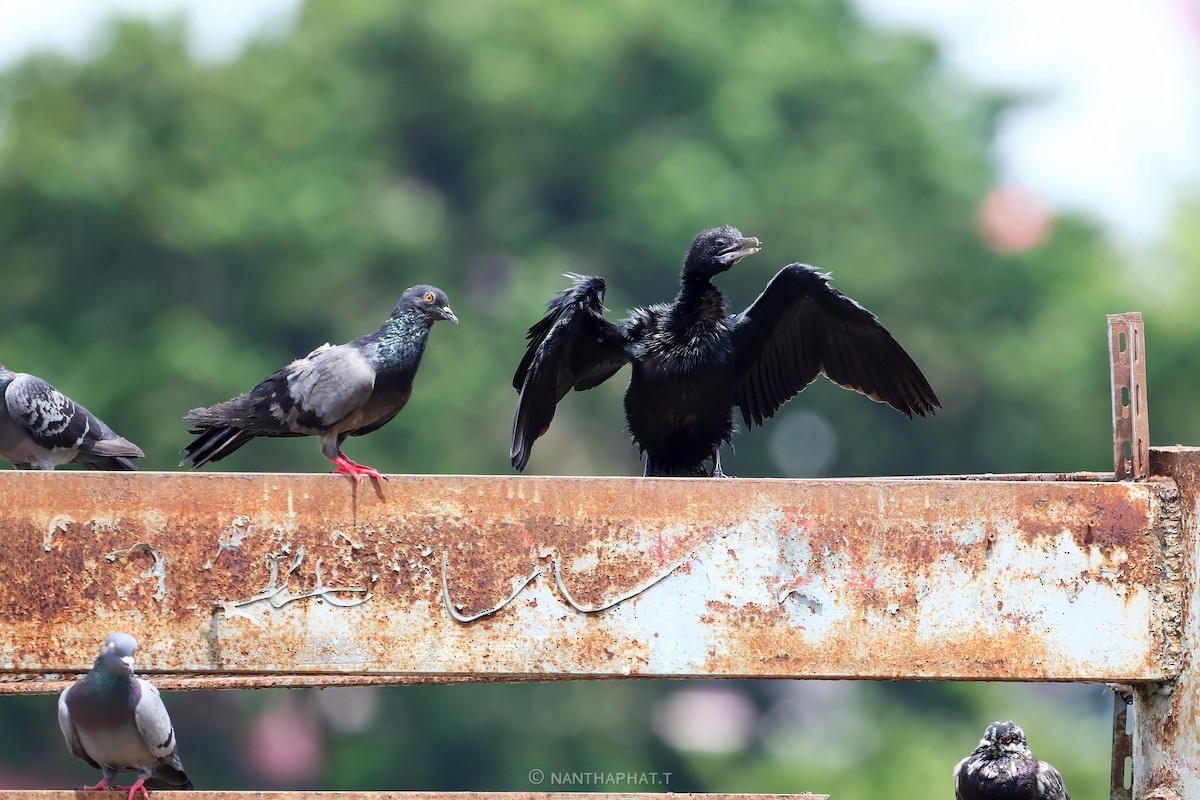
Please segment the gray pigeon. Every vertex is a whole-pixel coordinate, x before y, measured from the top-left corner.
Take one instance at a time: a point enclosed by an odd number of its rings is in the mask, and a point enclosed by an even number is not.
[[[147,789],[192,789],[192,785],[182,768],[170,719],[157,689],[149,682],[134,676],[133,655],[137,648],[137,642],[126,633],[113,633],[105,641],[91,671],[60,693],[58,705],[59,724],[71,753],[104,772],[101,782],[85,789],[100,790],[115,788],[111,783],[120,771],[137,772],[137,780],[129,789],[128,800],[132,800],[138,792],[148,800]]]
[[[421,285],[407,289],[390,317],[379,330],[338,346],[326,344],[272,374],[250,391],[217,405],[190,410],[184,419],[197,437],[187,448],[182,465],[190,462],[195,467],[222,459],[256,437],[320,436],[322,454],[336,466],[334,474],[347,474],[361,482],[364,477],[383,478],[375,469],[353,462],[340,451],[345,438],[373,432],[391,420],[408,401],[432,324],[438,320],[459,321],[449,307],[445,293],[433,286]]]
[[[99,470],[135,470],[136,466],[129,459],[144,456],[142,449],[116,433],[97,417],[43,380],[33,375],[13,372],[0,363],[0,456],[18,469],[34,469],[52,470],[58,465],[74,462]]]

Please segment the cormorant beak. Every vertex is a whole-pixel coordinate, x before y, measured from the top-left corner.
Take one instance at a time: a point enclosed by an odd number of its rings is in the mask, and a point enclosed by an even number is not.
[[[755,237],[747,237],[734,242],[717,256],[714,260],[722,265],[731,266],[747,256],[758,252],[761,247],[760,241]]]
[[[441,318],[449,321],[456,325],[459,324],[459,320],[452,311],[449,306],[444,306],[439,309]]]

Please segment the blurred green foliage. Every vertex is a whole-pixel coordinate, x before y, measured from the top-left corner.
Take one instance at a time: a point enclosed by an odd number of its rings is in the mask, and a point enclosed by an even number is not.
[[[820,381],[763,428],[738,434],[724,467],[741,476],[1106,470],[1111,452],[1104,313],[1147,311],[1151,421],[1156,442],[1197,441],[1191,344],[1197,340],[1197,208],[1183,210],[1177,236],[1154,259],[1131,259],[1082,219],[1060,217],[1044,245],[1010,256],[991,251],[977,234],[977,208],[996,180],[989,149],[997,121],[1013,100],[968,86],[946,71],[927,38],[865,27],[845,0],[681,0],[592,4],[466,0],[455,3],[309,1],[287,34],[255,44],[229,63],[196,65],[179,26],[115,23],[105,52],[84,64],[38,55],[0,77],[0,362],[47,378],[145,448],[147,469],[173,469],[188,438],[180,419],[188,408],[229,398],[311,347],[373,331],[408,285],[431,281],[447,291],[463,325],[435,328],[409,407],[378,434],[346,444],[349,456],[387,472],[505,473],[514,394],[509,383],[528,327],[570,271],[606,275],[612,310],[671,298],[682,253],[697,230],[728,221],[767,246],[718,280],[736,309],[750,303],[779,266],[802,259],[832,271],[836,286],[874,310],[923,367],[946,407],[936,418],[916,422]],[[1039,754],[1059,765],[1077,797],[1101,796],[1107,783],[1107,700],[1099,688],[949,685],[738,683],[762,721],[747,747],[723,756],[678,750],[654,732],[655,711],[680,684],[628,683],[539,686],[413,687],[372,693],[381,711],[358,733],[340,732],[318,713],[314,692],[171,696],[187,764],[200,786],[248,788],[270,784],[245,752],[247,731],[264,710],[291,704],[321,731],[324,759],[307,782],[325,788],[529,789],[527,770],[656,770],[676,773],[671,790],[830,791],[840,800],[950,796],[949,772],[994,718],[1017,718]],[[620,377],[592,392],[568,397],[529,465],[533,473],[636,474],[641,471],[622,427]],[[59,785],[91,775],[59,743],[50,698],[0,703],[1,782]],[[313,440],[254,442],[217,469],[326,471]],[[828,459],[790,458],[804,448],[813,414],[832,435]],[[832,706],[807,720],[804,706],[824,697]]]

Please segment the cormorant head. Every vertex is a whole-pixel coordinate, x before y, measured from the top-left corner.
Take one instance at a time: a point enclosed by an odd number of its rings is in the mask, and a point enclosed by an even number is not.
[[[696,236],[686,256],[683,267],[684,274],[711,276],[727,270],[741,259],[758,251],[762,245],[756,237],[744,237],[739,230],[731,226],[723,226],[703,231]]]
[[[995,752],[999,755],[1020,754],[1029,754],[1029,750],[1023,730],[1012,721],[997,721],[989,725],[978,747]]]
[[[417,285],[406,290],[397,306],[393,316],[410,308],[428,317],[432,320],[447,320],[458,325],[458,319],[449,307],[447,295],[441,290],[436,287],[428,285]]]

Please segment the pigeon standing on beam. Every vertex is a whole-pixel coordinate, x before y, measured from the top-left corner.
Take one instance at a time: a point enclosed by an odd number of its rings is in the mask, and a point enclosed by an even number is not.
[[[918,366],[871,312],[829,285],[829,277],[808,264],[792,263],[778,272],[751,306],[732,316],[712,279],[760,249],[760,241],[727,225],[698,233],[683,261],[679,293],[672,303],[633,309],[619,327],[603,318],[604,279],[571,275],[574,285],[549,303],[547,316],[528,330],[528,347],[512,381],[519,394],[510,454],[514,468],[523,472],[536,439],[547,431],[558,402],[570,391],[594,388],[630,362],[632,373],[624,404],[628,430],[645,459],[645,476],[721,476],[719,449],[733,437],[733,408],[738,408],[747,426],[759,425],[822,373],[837,384],[887,404],[910,417],[932,414],[941,404]]]
[[[59,724],[71,753],[104,772],[97,785],[82,788],[89,790],[123,789],[112,784],[118,772],[131,770],[138,778],[128,791],[128,800],[132,800],[138,792],[148,800],[148,789],[192,790],[192,785],[182,768],[172,724],[158,691],[152,684],[134,676],[134,656],[137,642],[126,633],[113,633],[106,639],[91,670],[60,694],[58,704]]]
[[[0,456],[18,469],[34,469],[52,470],[58,465],[75,462],[97,470],[137,470],[131,459],[145,455],[141,449],[116,433],[97,417],[43,380],[33,375],[13,372],[0,363]]]
[[[376,331],[336,347],[326,344],[272,374],[250,391],[211,407],[193,409],[183,418],[197,438],[187,446],[183,463],[196,467],[222,459],[256,437],[320,436],[322,454],[337,467],[333,473],[349,475],[361,483],[363,477],[383,478],[375,469],[353,462],[340,451],[346,437],[368,434],[390,421],[407,403],[432,324],[439,319],[459,323],[449,306],[446,294],[434,286],[420,285],[407,289],[389,319]]]
[[[974,751],[956,765],[953,772],[956,800],[1070,800],[1061,775],[1055,767],[1034,757],[1027,745],[1024,731],[1012,721],[998,721],[989,725],[982,740]]]

